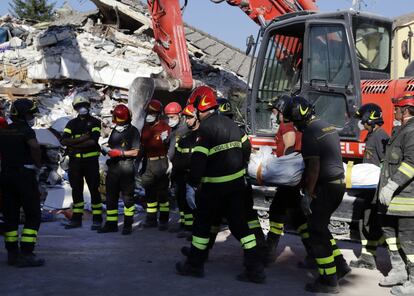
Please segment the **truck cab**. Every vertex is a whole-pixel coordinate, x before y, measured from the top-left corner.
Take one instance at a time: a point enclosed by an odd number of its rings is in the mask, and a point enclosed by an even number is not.
[[[362,80],[384,81],[390,79],[391,63],[392,20],[370,14],[353,11],[346,11],[331,13],[315,13],[305,11],[283,15],[271,22],[259,33],[250,74],[246,116],[252,135],[251,140],[254,148],[264,144],[274,146],[275,131],[271,129],[268,104],[284,93],[302,96],[312,101],[318,116],[336,127],[341,139],[341,146],[345,163],[348,159],[357,163],[361,160],[364,150],[365,133],[360,131],[353,115],[360,106],[367,101],[362,97]],[[343,203],[333,217],[336,220],[349,223],[359,219],[359,215],[356,211],[360,202],[359,194],[348,190],[352,195],[346,194]],[[273,191],[258,185],[254,190],[261,201],[266,200],[266,195],[271,195]],[[392,126],[392,113],[386,111],[385,128],[389,133]],[[378,104],[385,105],[387,109],[392,110],[390,98]],[[266,205],[262,202],[258,209],[265,209]]]

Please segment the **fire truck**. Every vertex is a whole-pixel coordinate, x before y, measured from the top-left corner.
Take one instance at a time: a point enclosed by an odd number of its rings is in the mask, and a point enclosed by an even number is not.
[[[358,162],[363,156],[366,134],[358,129],[356,120],[353,115],[362,104],[373,102],[381,106],[385,123],[383,127],[390,134],[393,123],[393,107],[390,99],[404,91],[414,91],[414,79],[391,80],[392,58],[393,20],[376,15],[352,10],[327,13],[319,13],[314,0],[225,0],[229,4],[240,8],[255,22],[260,26],[256,41],[249,43],[253,48],[248,84],[245,119],[253,148],[265,145],[275,147],[274,132],[270,127],[268,104],[282,93],[307,97],[314,105],[317,116],[329,122],[336,127],[341,139],[341,148],[344,160],[350,164]],[[173,91],[184,89],[192,89],[196,84],[191,77],[191,66],[185,41],[179,0],[148,0],[148,7],[151,14],[155,41],[154,50],[158,55],[168,77],[161,78],[137,78],[130,87],[130,104],[139,119],[145,104],[157,89]],[[357,221],[361,215],[363,196],[360,191],[349,188],[340,207],[333,215],[333,219],[341,229],[347,229],[350,223]],[[258,200],[264,201],[258,209],[266,209],[266,200],[274,195],[272,188],[255,185],[255,192]],[[224,0],[210,0],[218,3]]]

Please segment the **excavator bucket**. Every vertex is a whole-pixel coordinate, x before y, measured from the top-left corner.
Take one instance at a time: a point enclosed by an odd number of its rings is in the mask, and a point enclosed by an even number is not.
[[[151,99],[154,93],[155,89],[155,82],[153,78],[142,77],[135,78],[130,87],[128,95],[128,106],[132,113],[132,123],[139,131],[141,133],[144,124],[145,116],[145,109],[147,105]]]

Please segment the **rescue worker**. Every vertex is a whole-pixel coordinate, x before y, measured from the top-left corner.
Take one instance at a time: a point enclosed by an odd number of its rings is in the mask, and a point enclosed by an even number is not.
[[[381,238],[382,232],[379,223],[376,202],[374,198],[376,189],[367,189],[361,194],[364,194],[364,210],[362,219],[359,220],[359,231],[362,247],[361,254],[357,259],[350,262],[351,267],[371,269],[376,269],[376,254],[377,246]],[[388,135],[381,127],[384,123],[382,115],[382,109],[376,104],[370,103],[361,106],[354,116],[359,119],[358,125],[361,130],[366,130],[368,133],[365,140],[365,150],[363,159],[363,163],[369,163],[380,167],[382,161],[385,155],[385,147],[389,139]]]
[[[190,131],[180,138],[177,143],[173,159],[173,171],[172,176],[174,176],[177,201],[181,216],[182,231],[177,233],[177,238],[191,238],[191,234],[194,218],[193,213],[194,211],[187,200],[187,186],[189,178],[192,151],[195,146],[197,137],[197,130],[200,123],[196,115],[195,109],[193,105],[187,105],[184,109],[182,113],[185,119],[185,123]]]
[[[140,138],[139,131],[131,123],[131,113],[127,106],[120,104],[115,107],[112,113],[112,120],[116,125],[112,131],[108,141],[108,148],[107,155],[111,158],[107,161],[106,190],[107,195],[106,204],[106,221],[104,225],[97,233],[118,232],[118,200],[121,193],[124,200],[124,224],[122,234],[127,235],[131,234],[132,230],[133,219],[135,208],[134,200],[135,170],[134,162],[138,154],[140,143]]]
[[[185,123],[181,118],[182,108],[179,103],[175,102],[170,102],[165,106],[164,111],[165,116],[166,114],[168,124],[171,129],[171,133],[169,137],[169,144],[168,153],[169,167],[168,172],[172,171],[172,162],[176,148],[176,144],[181,137],[189,131]],[[177,202],[180,215],[180,219],[177,224],[170,225],[169,232],[175,233],[176,232],[180,232],[184,230],[184,225],[180,222],[184,222],[183,210],[179,206],[178,200]],[[170,178],[171,182],[170,184],[172,192],[176,192],[175,185],[176,187],[175,174],[170,174]],[[173,197],[170,202],[176,203],[176,201]]]
[[[270,228],[267,237],[267,254],[265,264],[273,263],[277,259],[276,251],[280,238],[283,233],[286,218],[286,214],[290,214],[292,226],[296,229],[301,238],[307,252],[307,256],[305,260],[305,265],[314,266],[314,260],[310,254],[309,236],[307,220],[300,207],[300,190],[299,186],[292,187],[288,186],[278,186],[276,192],[269,209],[269,218]],[[274,107],[278,112],[277,122],[279,127],[275,137],[276,147],[276,155],[279,157],[301,151],[301,142],[302,134],[294,127],[293,123],[284,118],[283,114],[288,107],[292,100],[290,96],[283,95],[274,102]]]
[[[191,161],[190,178],[189,182],[192,187],[197,188],[196,197],[197,208],[193,228],[193,233],[190,253],[185,261],[176,263],[176,269],[179,274],[186,276],[204,277],[204,264],[208,254],[208,246],[210,238],[210,229],[217,216],[221,216],[227,219],[232,234],[240,241],[244,251],[244,263],[246,270],[238,276],[239,280],[261,283],[266,279],[256,246],[256,238],[249,229],[245,215],[246,200],[244,196],[245,192],[245,165],[250,155],[250,149],[247,138],[236,124],[230,119],[217,113],[218,106],[215,93],[210,87],[202,86],[195,89],[191,96],[196,98],[194,104],[200,123],[196,145],[193,150]]]
[[[246,185],[245,198],[246,196],[245,210],[248,226],[255,236],[258,249],[261,257],[264,257],[267,249],[264,235],[257,213],[253,208],[254,204],[252,187],[248,179],[246,179]],[[217,98],[218,108],[218,113],[231,119],[234,120],[234,114],[233,109],[229,100],[225,98]],[[226,223],[220,215],[213,224],[210,231],[209,250],[211,250],[215,242],[217,236],[222,224]],[[246,151],[250,151],[251,149],[250,141],[247,141],[244,143]],[[243,134],[243,137],[247,137],[244,130],[240,124],[238,124]],[[245,165],[247,169],[249,158],[249,157],[247,157]],[[181,250],[188,254],[190,252]]]
[[[169,146],[168,142],[171,130],[167,123],[161,118],[162,112],[162,104],[159,100],[152,99],[148,105],[147,112],[141,138],[141,150],[145,158],[146,168],[141,178],[143,186],[145,190],[145,195],[147,206],[147,212],[146,219],[143,226],[147,228],[152,227],[158,227],[159,231],[164,231],[168,229],[169,213],[169,207],[168,192],[169,180],[167,172],[169,165],[167,154]],[[159,225],[157,221],[157,214],[159,210]]]
[[[414,174],[414,94],[406,93],[401,95],[393,102],[395,110],[395,119],[402,121],[400,126],[392,135],[386,148],[386,152],[381,171],[378,196],[380,204],[380,213],[387,213],[382,224],[382,228],[386,241],[389,246],[392,269],[391,270],[383,283],[379,282],[381,286],[393,286],[391,290],[391,294],[396,295],[414,295],[414,181],[413,183]],[[403,256],[404,260],[400,257]]]
[[[303,194],[301,201],[302,210],[308,217],[309,241],[312,253],[317,263],[319,271],[319,278],[313,283],[307,284],[305,288],[308,292],[319,293],[339,293],[338,278],[347,274],[350,270],[328,228],[331,216],[342,201],[345,190],[344,170],[343,168],[339,137],[335,127],[318,118],[314,114],[314,106],[303,97],[293,97],[292,102],[285,112],[284,117],[290,120],[302,134],[302,153],[305,163]]]
[[[99,166],[100,145],[98,143],[101,130],[101,121],[90,115],[90,103],[89,99],[83,96],[77,95],[72,102],[73,107],[78,113],[77,117],[69,121],[64,129],[64,133],[61,142],[62,145],[67,147],[67,153],[69,156],[69,164],[68,175],[70,184],[72,188],[73,208],[73,215],[69,223],[65,225],[65,229],[77,228],[82,226],[82,217],[84,209],[84,199],[83,195],[84,185],[84,178],[88,186],[91,197],[91,201],[93,220],[91,230],[97,230],[101,228],[102,220],[102,203],[99,188],[100,181]]]
[[[4,204],[3,212],[5,224],[5,232],[4,234],[5,244],[8,254],[7,264],[12,265],[16,265],[20,267],[31,267],[44,265],[45,261],[36,257],[33,253],[41,220],[40,201],[40,194],[38,188],[38,184],[37,175],[41,167],[41,150],[32,127],[34,124],[34,115],[38,110],[34,102],[28,99],[17,99],[12,105],[10,110],[12,122],[6,127],[0,130],[0,154],[2,155],[0,181],[0,187],[3,194]],[[20,209],[22,207],[25,215],[25,221],[20,240],[20,251],[19,248],[19,231]]]

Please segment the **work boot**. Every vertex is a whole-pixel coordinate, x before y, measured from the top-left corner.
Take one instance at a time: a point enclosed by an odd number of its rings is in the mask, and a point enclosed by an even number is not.
[[[257,283],[263,283],[266,277],[264,271],[264,266],[262,262],[261,263],[261,258],[257,248],[258,247],[250,249],[244,249],[244,263],[245,269],[242,273],[237,276],[237,280],[241,281]]]
[[[20,267],[37,267],[42,266],[45,264],[45,260],[40,258],[36,258],[36,255],[32,253],[24,254],[23,252],[19,257],[17,261],[17,266]]]
[[[96,230],[100,230],[102,226],[102,221],[93,221],[93,222],[91,226],[91,230],[95,231]]]
[[[19,256],[19,251],[17,250],[13,251],[8,251],[7,264],[11,266],[17,265],[18,260]]]
[[[124,216],[124,224],[122,232],[122,235],[130,235],[132,232],[133,217],[126,216],[125,218]]]
[[[310,283],[306,284],[305,289],[307,291],[313,293],[321,293],[336,294],[340,293],[336,275],[332,275],[330,276],[321,276],[312,283]]]
[[[408,280],[401,286],[396,286],[392,287],[391,292],[391,294],[398,296],[410,296],[414,295],[414,264],[411,263],[408,268],[409,274],[409,280]]]
[[[65,226],[65,229],[69,229],[78,228],[82,227],[82,221],[80,220],[75,219],[71,219]]]
[[[168,228],[168,222],[161,222],[161,220],[158,224],[158,230],[161,231],[166,231]]]
[[[177,262],[176,265],[176,270],[178,274],[185,276],[191,276],[200,278],[204,277],[204,270],[203,266],[197,267],[195,267],[191,265],[186,261],[184,262]]]
[[[116,232],[118,231],[118,227],[117,222],[113,221],[106,221],[104,225],[104,226],[99,229],[98,229],[97,233],[105,233]]]
[[[338,259],[335,256],[335,262],[337,273],[336,272],[337,278],[339,280],[343,278],[353,270],[349,267],[349,266],[345,260],[341,255],[340,257],[342,258]]]
[[[281,236],[271,236],[273,237],[268,236],[266,243],[267,247],[265,253],[263,265],[267,266],[275,262],[277,258],[277,254],[276,253],[278,244],[280,237]]]
[[[371,270],[375,270],[377,268],[376,265],[375,257],[371,254],[363,253],[355,260],[351,260],[350,262],[350,266],[356,268],[362,268]]]
[[[390,257],[390,259],[392,268],[388,274],[387,276],[382,277],[380,281],[379,280],[379,285],[382,287],[391,287],[402,284],[406,281],[408,277],[407,272],[405,268],[405,264],[398,251],[391,252]]]

